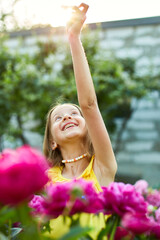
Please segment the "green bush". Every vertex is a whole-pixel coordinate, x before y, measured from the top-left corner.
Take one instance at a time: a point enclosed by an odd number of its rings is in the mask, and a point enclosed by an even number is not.
[[[64,101],[77,103],[77,97],[72,64],[72,61],[68,44],[62,40],[58,42],[48,40],[48,43],[37,42],[38,51],[31,55],[27,54],[22,54],[18,52],[14,53],[5,46],[5,41],[1,40],[0,53],[0,106],[1,112],[0,119],[1,129],[0,127],[1,145],[3,149],[3,137],[15,143],[15,145],[27,143],[24,133],[25,129],[25,123],[31,121],[36,123],[35,125],[31,124],[28,128],[29,130],[43,135],[45,126],[45,118],[49,108],[54,103],[59,99],[63,99]],[[116,119],[119,118],[123,121],[121,133],[125,127],[126,123],[134,110],[131,103],[134,98],[139,99],[146,95],[149,91],[156,89],[160,89],[159,79],[158,75],[151,80],[151,76],[138,77],[135,68],[135,61],[132,59],[108,59],[103,52],[100,46],[99,32],[89,32],[92,30],[86,30],[83,35],[83,41],[91,71],[97,95],[98,103],[108,130],[110,134],[114,133],[116,129]],[[120,133],[118,138],[120,142]]]

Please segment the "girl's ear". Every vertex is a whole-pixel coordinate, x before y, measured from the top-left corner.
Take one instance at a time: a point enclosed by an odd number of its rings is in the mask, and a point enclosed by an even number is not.
[[[52,140],[51,145],[52,150],[55,150],[58,146],[56,142],[54,140],[53,142]]]

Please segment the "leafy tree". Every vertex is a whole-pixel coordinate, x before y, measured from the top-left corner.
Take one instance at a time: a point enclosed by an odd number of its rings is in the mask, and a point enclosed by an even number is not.
[[[1,43],[0,48],[0,111],[1,109],[0,121],[1,127],[0,131],[1,141],[4,137],[15,142],[15,145],[28,143],[24,133],[26,129],[43,135],[45,126],[45,117],[50,106],[58,99],[63,99],[68,102],[73,102],[77,103],[77,97],[71,57],[68,44],[63,40],[58,42],[49,40],[45,43],[39,42],[37,44],[39,50],[31,55],[27,54],[14,53],[5,47],[5,41]],[[131,103],[133,98],[139,99],[149,92],[157,87],[158,77],[156,77],[150,81],[150,76],[142,77],[137,77],[135,69],[135,62],[131,59],[107,59],[98,43],[100,42],[98,32],[91,32],[88,29],[83,35],[84,46],[91,71],[97,95],[98,102],[107,128],[112,135],[116,129],[116,121],[119,117],[122,121],[121,129],[118,131],[115,150],[118,151],[118,147],[121,140],[121,136],[128,120],[131,116],[134,110]]]
[[[5,32],[3,31],[8,31],[10,29],[17,29],[18,27],[18,23],[14,13],[14,8],[16,4],[19,0],[8,0],[10,1],[1,0],[0,3],[0,31]]]

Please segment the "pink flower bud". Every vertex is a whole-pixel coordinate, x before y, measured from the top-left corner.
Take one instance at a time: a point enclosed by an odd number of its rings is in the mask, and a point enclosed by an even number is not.
[[[160,191],[159,191],[155,189],[148,194],[146,199],[148,203],[154,206],[159,207],[160,207]]]
[[[147,181],[143,180],[140,180],[136,182],[134,186],[135,186],[136,191],[143,195],[147,194],[147,191],[148,185]]]

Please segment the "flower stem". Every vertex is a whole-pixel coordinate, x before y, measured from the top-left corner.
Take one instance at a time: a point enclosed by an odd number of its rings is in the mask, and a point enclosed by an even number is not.
[[[118,226],[119,220],[119,216],[116,216],[116,218],[113,226],[109,240],[114,240],[114,238],[117,226]]]

